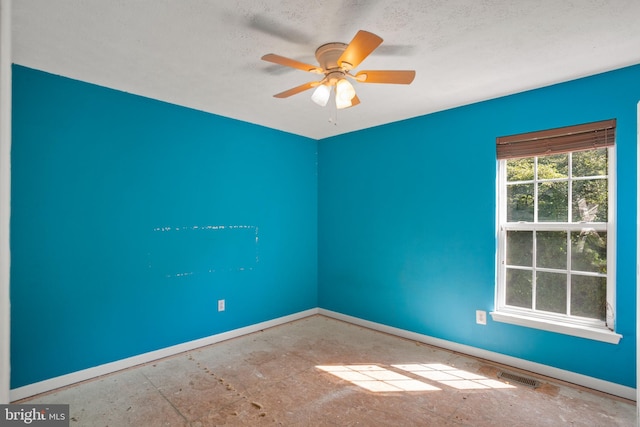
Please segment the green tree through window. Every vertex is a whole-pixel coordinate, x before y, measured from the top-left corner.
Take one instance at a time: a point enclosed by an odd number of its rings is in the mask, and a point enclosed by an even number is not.
[[[608,188],[608,147],[589,150],[504,160],[506,168],[505,191],[506,212],[503,273],[505,305],[533,311],[589,318],[605,321],[607,306],[607,252]]]

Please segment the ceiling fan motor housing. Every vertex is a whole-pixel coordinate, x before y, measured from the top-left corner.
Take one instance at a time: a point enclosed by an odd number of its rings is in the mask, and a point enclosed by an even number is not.
[[[338,60],[342,54],[346,49],[348,45],[343,43],[333,42],[322,45],[318,48],[315,53],[316,58],[321,67],[328,72],[343,71],[343,68],[348,71],[350,64],[346,63],[338,64]]]

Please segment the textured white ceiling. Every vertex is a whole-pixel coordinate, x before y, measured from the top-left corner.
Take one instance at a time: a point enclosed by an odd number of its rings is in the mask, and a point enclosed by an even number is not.
[[[13,0],[13,63],[317,139],[425,114],[457,106],[640,63],[640,0],[214,0]],[[314,49],[327,42],[349,42],[360,28],[382,36],[384,43],[357,68],[362,69],[416,69],[416,80],[410,85],[354,84],[362,104],[346,110],[317,106],[310,100],[311,90],[286,99],[275,99],[271,95],[318,78],[317,75],[260,61],[260,56],[271,52],[315,65]]]

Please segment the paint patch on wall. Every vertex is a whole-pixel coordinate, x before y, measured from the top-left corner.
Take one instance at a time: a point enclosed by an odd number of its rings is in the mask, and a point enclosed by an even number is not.
[[[253,271],[259,262],[259,228],[254,225],[190,225],[188,226],[162,226],[154,228],[148,267],[166,278],[178,278],[211,274],[220,272],[243,271]]]

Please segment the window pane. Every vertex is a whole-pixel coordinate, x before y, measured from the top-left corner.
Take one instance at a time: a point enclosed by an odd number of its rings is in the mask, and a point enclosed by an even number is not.
[[[572,174],[574,177],[597,176],[602,176],[607,175],[607,155],[608,153],[606,148],[600,148],[600,149],[581,151],[572,153]]]
[[[588,180],[579,180],[573,182],[573,215],[572,222],[607,222],[608,190],[608,183],[607,179],[590,179]]]
[[[538,179],[568,178],[568,154],[558,154],[556,155],[542,156],[538,158]]]
[[[582,232],[571,232],[572,250],[571,255],[572,271],[578,271],[595,272],[605,274],[607,269],[607,232],[597,232],[592,229],[585,228]]]
[[[521,221],[532,222],[534,219],[534,184],[517,184],[507,186],[507,222],[516,222]]]
[[[563,231],[536,232],[536,263],[538,267],[563,269],[567,269],[567,233]]]
[[[506,259],[507,265],[514,265],[531,267],[533,263],[532,252],[533,254],[533,232],[529,231],[507,231],[507,250]]]
[[[536,309],[550,312],[566,314],[567,290],[566,291],[567,279],[567,275],[563,274],[546,272],[538,272],[536,276]]]
[[[571,289],[571,314],[573,315],[591,318],[595,318],[601,320],[605,320],[606,316],[606,277],[593,277],[577,275],[571,275],[572,282]]]
[[[508,305],[527,308],[532,308],[532,271],[528,270],[507,269],[506,280],[506,304]]]
[[[539,184],[538,191],[538,221],[543,222],[568,222],[568,182],[544,182]]]
[[[532,156],[531,158],[511,159],[507,160],[507,182],[534,180],[534,159]]]

